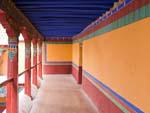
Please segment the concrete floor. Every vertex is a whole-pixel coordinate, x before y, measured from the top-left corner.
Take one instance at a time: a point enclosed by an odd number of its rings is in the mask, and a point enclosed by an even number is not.
[[[90,101],[88,97],[84,93],[80,87],[75,81],[72,75],[47,75],[49,76],[45,76],[41,87],[36,98],[33,103],[33,106],[30,113],[98,113],[97,109],[95,107]]]

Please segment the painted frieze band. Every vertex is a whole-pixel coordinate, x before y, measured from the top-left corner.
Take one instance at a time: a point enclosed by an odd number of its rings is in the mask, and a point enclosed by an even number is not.
[[[83,41],[86,40],[90,39],[99,35],[102,35],[103,34],[119,28],[132,23],[142,19],[145,18],[149,17],[150,15],[150,4],[149,4],[147,5],[146,5],[132,12],[131,12],[127,15],[117,20],[106,26],[99,29],[97,29],[93,32],[89,34],[86,34],[88,35],[82,37],[78,39],[73,40],[73,43],[78,43]]]
[[[92,75],[86,71],[84,69],[83,73],[83,76],[89,80],[97,89],[100,89],[98,90],[102,93],[110,100],[120,109],[121,109],[123,113],[144,113],[144,112],[135,106],[125,99],[110,88],[106,85],[97,79]]]

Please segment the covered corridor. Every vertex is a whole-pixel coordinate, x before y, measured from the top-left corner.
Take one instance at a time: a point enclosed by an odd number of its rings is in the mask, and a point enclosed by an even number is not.
[[[73,1],[69,0],[35,0],[0,0],[0,113],[150,113],[150,68],[150,37],[150,0],[77,0]]]
[[[80,85],[76,84],[76,82],[72,76],[71,74],[69,75],[49,75],[44,76],[41,87],[33,103],[33,106],[30,113],[98,113],[98,112],[92,103],[87,96],[83,91]]]

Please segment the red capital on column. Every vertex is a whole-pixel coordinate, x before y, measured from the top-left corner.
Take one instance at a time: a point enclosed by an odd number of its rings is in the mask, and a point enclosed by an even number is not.
[[[7,30],[8,38],[9,36],[8,52],[8,68],[7,77],[8,79],[13,78],[13,81],[8,83],[7,85],[7,89],[6,104],[6,109],[7,113],[18,113],[18,43],[17,36],[15,36],[15,33],[14,35],[13,30],[9,30],[11,29]]]
[[[37,39],[35,38],[34,37],[32,41],[33,45],[33,65],[36,65],[37,64]],[[34,85],[38,86],[37,79],[37,66],[35,66],[33,69],[33,77],[32,81]]]

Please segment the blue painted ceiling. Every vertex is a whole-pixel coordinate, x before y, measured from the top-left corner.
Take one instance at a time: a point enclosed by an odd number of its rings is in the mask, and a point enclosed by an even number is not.
[[[14,0],[16,4],[16,5],[29,19],[32,23],[39,31],[42,35],[48,39],[52,37],[71,37],[78,34],[79,33],[87,26],[112,7],[114,2],[119,1],[117,0]]]

